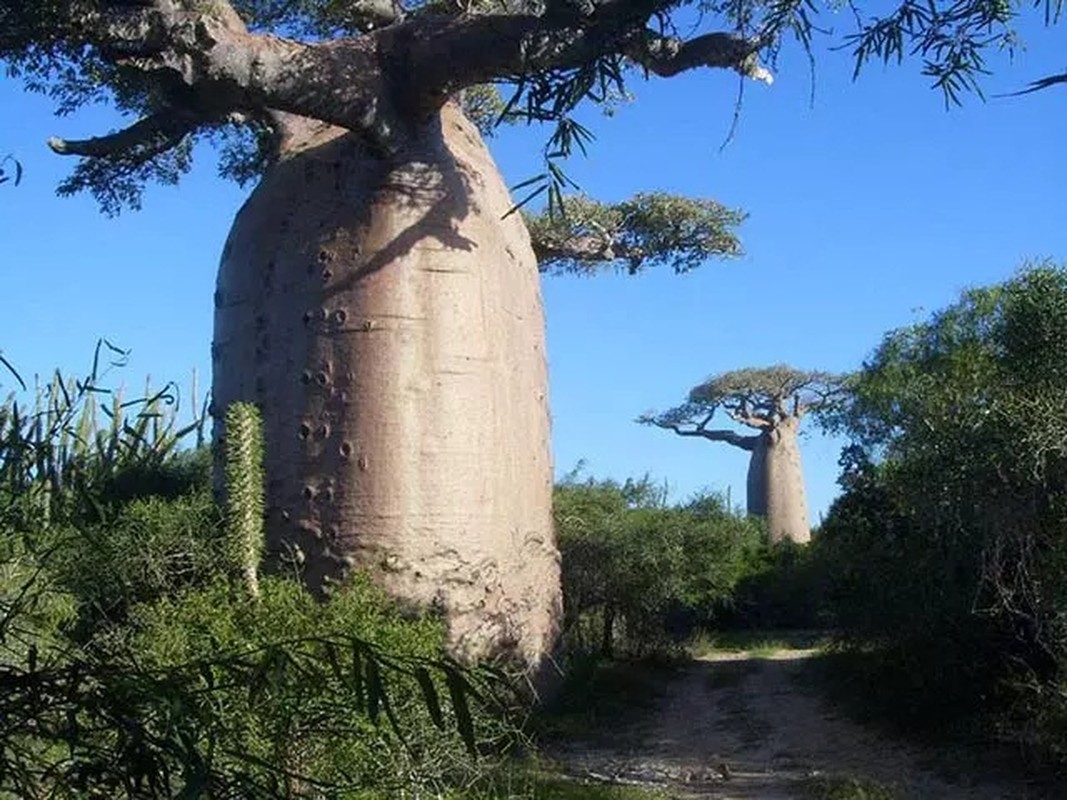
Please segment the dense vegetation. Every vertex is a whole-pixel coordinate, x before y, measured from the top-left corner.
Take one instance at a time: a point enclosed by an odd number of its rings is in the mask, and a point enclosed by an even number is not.
[[[818,537],[816,554],[830,583],[827,600],[844,645],[868,692],[868,701],[887,700],[881,710],[909,726],[920,724],[938,729],[980,720],[988,732],[990,720],[1033,751],[1060,758],[1067,752],[1064,670],[1067,666],[1067,539],[1067,270],[1046,263],[1030,267],[1005,284],[966,291],[956,303],[918,324],[891,332],[854,378],[852,403],[836,422],[853,440],[843,457],[842,494],[832,507]]]
[[[357,792],[442,791],[493,792],[502,757],[528,752],[529,742],[515,720],[522,701],[504,672],[463,667],[441,656],[445,632],[440,620],[398,607],[362,578],[317,600],[300,585],[298,558],[266,576],[258,573],[256,490],[255,438],[242,449],[237,418],[230,421],[226,507],[214,500],[201,413],[179,426],[174,386],[129,400],[105,387],[107,372],[123,363],[125,353],[101,342],[90,374],[73,381],[58,375],[36,389],[29,410],[12,394],[0,410],[0,597],[3,603],[0,709],[6,724],[0,739],[0,791],[11,797],[165,797],[213,794],[230,797],[354,796]],[[556,519],[563,555],[566,608],[562,665],[573,679],[598,658],[674,655],[693,633],[715,625],[751,623],[752,586],[775,572],[779,557],[765,545],[762,525],[731,512],[716,496],[702,496],[674,506],[649,478],[621,484],[569,476],[556,489]],[[553,784],[518,780],[525,792],[541,795]]]
[[[173,386],[130,400],[103,388],[106,356],[120,366],[122,352],[101,344],[89,374],[73,382],[58,375],[38,388],[30,409],[9,397],[0,413],[0,797],[344,797],[424,791],[496,795],[510,757],[530,752],[521,694],[501,669],[461,666],[442,655],[443,624],[388,600],[362,576],[316,599],[300,586],[298,556],[263,576],[257,567],[263,526],[258,512],[255,424],[243,450],[232,435],[226,507],[213,498],[201,412],[179,426]],[[570,474],[555,487],[555,521],[562,558],[564,610],[560,664],[569,680],[560,696],[570,702],[597,696],[593,682],[619,688],[597,663],[681,655],[695,637],[732,629],[823,629],[836,636],[836,677],[848,676],[867,708],[912,728],[993,731],[1056,763],[1067,755],[1063,677],[1067,661],[1067,550],[1062,532],[1067,524],[1067,269],[1039,263],[1001,285],[971,290],[926,321],[890,333],[848,383],[848,398],[826,422],[851,440],[842,455],[841,493],[810,545],[770,544],[760,519],[739,515],[713,494],[670,503],[665,489],[648,478],[618,482]],[[509,777],[508,791],[550,797],[556,783]]]
[[[668,505],[663,488],[655,486],[649,478],[622,483],[580,478],[573,474],[556,487],[555,514],[563,567],[565,649],[572,654],[595,652],[607,657],[615,655],[642,656],[664,652],[683,643],[696,629],[713,624],[720,612],[729,604],[734,588],[762,553],[762,530],[757,522],[732,515],[716,496],[700,497],[681,505]]]
[[[671,507],[648,479],[621,484],[571,478],[556,489],[556,516],[563,554],[567,651],[628,657],[673,651],[695,635],[732,629],[823,629],[833,634],[832,684],[848,687],[867,713],[929,734],[976,733],[984,740],[1010,740],[1029,756],[1060,764],[1067,752],[1064,676],[1067,666],[1067,433],[1067,268],[1040,262],[1003,284],[965,291],[957,302],[917,324],[890,332],[848,383],[848,400],[821,422],[848,439],[841,460],[841,493],[808,547],[768,546],[757,522],[733,516],[713,497]]]
[[[483,783],[497,758],[520,742],[506,712],[516,704],[506,676],[488,668],[462,667],[441,656],[444,632],[440,619],[401,610],[361,577],[319,601],[288,574],[257,576],[261,520],[242,512],[255,504],[256,447],[254,413],[246,448],[229,454],[228,494],[243,499],[222,511],[211,496],[207,452],[178,447],[186,436],[203,430],[199,418],[178,429],[170,387],[144,400],[125,401],[101,385],[99,347],[91,374],[73,382],[58,376],[37,391],[35,407],[26,412],[13,397],[0,406],[0,749],[0,797],[350,797],[360,793],[457,789]]]

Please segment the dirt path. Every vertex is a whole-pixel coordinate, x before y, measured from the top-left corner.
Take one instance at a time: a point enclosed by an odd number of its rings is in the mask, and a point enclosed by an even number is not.
[[[657,785],[669,790],[673,796],[692,795],[729,800],[791,800],[795,798],[845,797],[932,800],[1020,800],[1033,796],[1024,786],[988,783],[968,786],[963,780],[948,781],[924,765],[923,753],[891,741],[834,712],[805,682],[797,680],[817,651],[791,649],[757,657],[742,653],[721,653],[701,658],[684,667],[666,687],[651,712],[630,724],[599,736],[596,742],[566,743],[552,753],[570,773],[594,780]],[[818,782],[845,779],[875,781],[892,794],[832,794]]]

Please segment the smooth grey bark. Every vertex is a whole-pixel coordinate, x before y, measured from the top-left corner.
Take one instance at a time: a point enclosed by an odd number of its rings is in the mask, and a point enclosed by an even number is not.
[[[213,405],[218,432],[222,410],[237,399],[259,404],[265,421],[268,546],[276,559],[295,554],[310,585],[323,589],[356,566],[370,569],[392,594],[445,611],[452,653],[471,658],[511,652],[536,669],[555,644],[561,609],[558,559],[550,511],[552,484],[543,317],[538,270],[525,228],[517,214],[502,219],[513,203],[476,129],[455,106],[449,105],[399,153],[384,161],[352,133],[322,125],[288,142],[286,158],[273,167],[239,212],[223,252],[216,293]]]
[[[772,542],[788,540],[798,543],[807,543],[810,539],[810,529],[801,457],[798,438],[799,418],[790,416],[784,419],[773,429],[765,433],[766,453],[764,467],[765,483],[763,495],[766,504],[765,511],[769,537]]]

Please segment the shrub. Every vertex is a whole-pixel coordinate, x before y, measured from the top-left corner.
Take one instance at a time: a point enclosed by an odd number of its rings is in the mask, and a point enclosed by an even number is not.
[[[154,424],[150,416],[72,452],[70,438],[87,424],[56,382],[52,410],[29,422],[10,404],[0,409],[0,701],[0,797],[235,798],[348,797],[457,789],[484,775],[488,754],[502,754],[520,739],[508,716],[517,698],[506,675],[491,668],[460,666],[442,655],[443,628],[439,620],[402,613],[363,577],[320,602],[295,582],[268,578],[254,597],[248,579],[256,547],[234,547],[222,514],[209,495],[204,450],[183,454],[172,449],[176,435],[161,427],[160,446],[138,444]],[[126,442],[126,455],[151,454],[151,458],[112,459]]]
[[[829,594],[844,646],[855,652],[864,679],[895,700],[887,711],[908,724],[947,725],[990,716],[1013,721],[1020,736],[1048,751],[1066,752],[1064,676],[1067,672],[1067,485],[1067,370],[1062,343],[1067,340],[1067,271],[1043,263],[998,286],[967,291],[958,302],[917,325],[890,333],[853,381],[854,397],[843,421],[855,444],[845,454],[842,497],[834,503],[822,528],[820,548],[832,580]]]
[[[208,493],[200,492],[173,500],[151,498],[136,500],[121,508],[112,521],[59,529],[41,535],[37,547],[52,577],[78,600],[84,625],[94,628],[105,622],[120,622],[130,605],[178,593],[181,589],[202,584],[225,574],[228,566],[221,525],[221,514]]]
[[[506,749],[515,733],[503,720],[468,700],[469,723],[459,720],[455,705],[450,712],[443,699],[464,688],[456,681],[467,681],[458,669],[442,672],[433,666],[442,652],[445,631],[439,619],[405,616],[364,577],[359,576],[322,603],[293,581],[276,578],[263,579],[257,599],[230,581],[137,607],[132,614],[129,649],[136,662],[151,670],[168,670],[191,664],[211,664],[222,653],[244,661],[248,671],[247,682],[225,686],[226,669],[217,664],[208,666],[219,689],[213,693],[212,732],[218,771],[250,773],[264,781],[281,772],[290,783],[331,785],[343,793],[369,789],[420,791],[462,785],[478,776],[484,768],[469,757],[456,729],[468,723],[483,748]],[[435,699],[427,704],[428,689]]]
[[[556,525],[562,556],[565,643],[572,652],[598,651],[607,657],[617,652],[635,656],[671,651],[699,627],[709,625],[729,599],[754,552],[759,551],[762,534],[757,524],[728,514],[718,497],[702,497],[681,506],[667,506],[662,493],[646,479],[619,484],[612,481],[580,480],[573,477],[558,485],[555,496]]]

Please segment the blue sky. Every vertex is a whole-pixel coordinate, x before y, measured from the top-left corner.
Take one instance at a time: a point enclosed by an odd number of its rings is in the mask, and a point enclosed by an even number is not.
[[[873,65],[853,84],[848,54],[818,51],[813,105],[808,61],[796,50],[784,54],[773,86],[747,85],[739,127],[731,144],[721,149],[733,115],[738,80],[730,73],[703,72],[631,86],[638,99],[608,118],[592,110],[582,118],[598,136],[588,159],[574,159],[568,170],[585,192],[603,200],[619,200],[637,191],[660,190],[710,197],[750,213],[741,231],[746,253],[741,259],[709,263],[694,273],[545,279],[555,460],[559,474],[585,459],[589,475],[621,478],[651,473],[680,499],[701,488],[731,492],[735,503],[743,501],[745,453],[635,425],[634,416],[681,402],[689,387],[715,371],[781,362],[839,372],[856,368],[886,333],[952,301],[963,287],[1003,280],[1029,258],[1067,259],[1067,90],[983,102],[974,97],[948,111],[914,64],[889,68]],[[142,211],[107,220],[88,197],[57,199],[53,190],[72,164],[46,150],[47,136],[88,136],[118,125],[115,114],[99,108],[56,120],[46,99],[24,95],[17,81],[0,79],[1,151],[16,155],[27,170],[21,187],[0,186],[0,240],[3,246],[0,351],[24,372],[85,369],[98,336],[133,350],[129,366],[118,376],[136,388],[147,374],[187,386],[194,368],[207,383],[215,269],[228,226],[247,192],[216,177],[213,153],[202,149],[195,169],[178,188],[152,188]],[[1007,91],[1065,67],[1060,30],[1024,29],[1028,50],[990,63],[996,73],[983,83],[989,94]],[[803,443],[812,518],[816,522],[835,494],[839,443],[813,433]],[[490,144],[507,179],[513,184],[536,173],[544,131],[511,128]],[[12,387],[0,374],[0,392]]]

